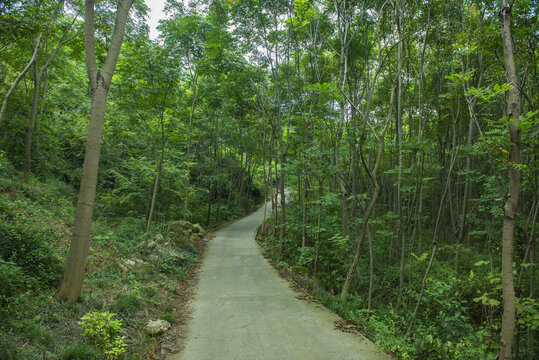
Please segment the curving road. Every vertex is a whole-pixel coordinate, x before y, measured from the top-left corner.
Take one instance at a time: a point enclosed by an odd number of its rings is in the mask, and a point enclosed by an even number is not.
[[[263,208],[253,214],[217,232],[215,237],[210,243],[200,271],[200,280],[193,303],[193,314],[188,323],[184,351],[167,358],[171,360],[309,360],[388,360],[387,356],[381,353],[365,338],[333,329],[338,317],[320,305],[313,304],[297,299],[286,281],[282,279],[262,255],[254,239],[257,227],[262,223]]]

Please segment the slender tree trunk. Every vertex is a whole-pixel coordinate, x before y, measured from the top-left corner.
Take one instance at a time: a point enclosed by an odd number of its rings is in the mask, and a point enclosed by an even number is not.
[[[80,188],[76,211],[72,238],[63,279],[56,298],[60,300],[65,299],[73,302],[80,297],[85,271],[86,259],[88,254],[90,233],[97,181],[98,166],[102,137],[107,96],[123,39],[129,10],[134,0],[122,0],[119,4],[117,9],[115,26],[105,62],[101,71],[97,67],[95,50],[94,29],[94,0],[87,0],[85,8],[85,39],[86,61],[91,90],[91,98],[90,119]]]
[[[278,210],[279,206],[278,202],[280,189],[280,183],[277,183],[278,179],[278,174],[277,167],[278,157],[276,156],[274,163],[274,171],[275,185],[276,187],[274,193],[274,203],[275,205],[273,209],[274,213],[274,224],[277,225],[279,220],[278,215],[279,215],[279,211]],[[277,235],[277,226],[274,226],[274,237],[278,236]]]
[[[208,202],[207,211],[206,222],[206,226],[207,228],[210,224],[211,209],[212,199],[212,195],[210,190],[210,192]]]
[[[499,360],[507,360],[511,358],[515,325],[515,295],[513,273],[513,250],[515,219],[520,187],[520,172],[516,166],[510,165],[509,174],[509,186],[506,201],[503,209],[504,213],[502,244],[502,280],[503,308],[499,354]],[[502,38],[507,81],[513,87],[509,91],[507,109],[507,118],[511,121],[509,127],[511,146],[509,160],[510,164],[521,164],[519,138],[519,119],[521,108],[521,102],[518,87],[518,78],[514,58],[514,46],[511,31],[511,20],[512,2],[508,0],[503,0],[501,12],[502,20]]]
[[[28,125],[26,130],[25,143],[24,173],[24,178],[25,182],[28,182],[29,178],[31,159],[32,135],[34,127],[38,104],[39,92],[40,84],[41,80],[40,76],[40,72],[38,69],[39,56],[35,59],[34,70],[34,88],[32,102],[31,112]]]
[[[426,286],[427,281],[437,250],[441,226],[442,214],[445,208],[445,200],[447,196],[450,185],[450,180],[452,173],[453,167],[458,154],[458,147],[453,156],[447,176],[446,182],[444,187],[444,191],[441,198],[435,225],[434,233],[433,246],[430,259],[422,281],[421,289],[420,294],[415,307],[414,312],[410,321],[409,326],[405,335],[405,338],[408,338],[411,332],[414,323],[417,316],[424,293]]]
[[[370,318],[370,314],[372,307],[372,295],[373,291],[374,273],[374,265],[373,244],[373,240],[371,232],[370,226],[367,226],[367,231],[369,251],[369,286],[368,290],[367,311],[367,320],[369,316]],[[374,216],[374,210],[373,212],[373,218]]]
[[[358,265],[362,246],[365,239],[368,228],[368,221],[373,211],[379,195],[380,187],[376,177],[378,168],[384,151],[384,138],[391,119],[392,110],[394,103],[394,85],[391,91],[391,95],[388,113],[383,130],[378,137],[378,149],[374,166],[372,170],[367,169],[364,161],[362,161],[364,167],[368,174],[373,187],[370,202],[364,215],[362,225],[360,238],[357,244],[353,260],[351,264],[340,295],[342,299],[346,299],[351,282]],[[369,104],[368,103],[364,123],[365,121],[364,129],[369,118],[368,117]]]
[[[430,31],[431,7],[432,2],[429,0],[428,7],[428,15],[425,34],[420,58],[419,71],[420,77],[419,82],[418,101],[419,105],[418,128],[419,143],[423,140],[424,128],[424,123],[426,118],[424,108],[425,89],[424,70],[424,62],[427,40]],[[420,177],[418,185],[419,189],[418,204],[417,217],[416,221],[418,236],[418,253],[421,257],[423,250],[423,228],[422,224],[423,208],[423,164],[425,156],[423,150],[419,150],[417,165],[419,169]]]
[[[263,138],[262,153],[263,151],[262,158],[263,173],[264,191],[263,218],[261,228],[261,234],[265,234],[266,221],[267,211],[267,197],[269,188],[268,179],[266,172],[266,131],[264,131]]]
[[[221,203],[221,199],[220,188],[219,191],[217,202],[217,207],[216,211],[215,220],[216,224],[218,224],[220,220],[220,213]]]
[[[286,210],[286,206],[285,183],[285,169],[286,155],[282,146],[281,146],[280,172],[280,180],[279,184],[280,192],[280,228],[279,237],[280,239],[279,254],[282,255],[283,249],[283,245],[285,234]],[[281,140],[281,145],[282,145],[282,138]]]
[[[535,232],[537,217],[537,208],[536,210],[534,220],[530,237],[530,264],[531,262],[530,272],[529,298],[534,299],[535,287],[535,259],[536,249]],[[529,354],[534,355],[535,353],[535,340],[536,330],[530,328],[527,329],[527,349]]]
[[[198,76],[194,74],[192,81],[192,95],[190,111],[189,116],[189,124],[188,131],[189,133],[187,143],[187,152],[186,157],[188,162],[192,161],[191,160],[191,146],[189,138],[190,138],[192,130],[192,125],[194,114],[198,93]],[[185,213],[184,220],[188,220],[189,214],[189,200],[190,190],[189,192],[190,184],[190,169],[191,165],[188,163],[187,170],[186,182],[185,184],[186,194],[184,202]]]
[[[305,162],[304,167],[304,193],[302,205],[303,210],[302,213],[302,247],[306,246],[307,239],[306,241],[307,235],[307,222],[308,212],[307,201],[308,203],[307,194],[307,182],[308,184],[307,177],[307,166]]]
[[[402,133],[402,60],[402,48],[403,44],[401,40],[397,48],[397,76],[398,80],[397,101],[396,127],[397,137],[398,165],[397,194],[396,193],[397,210],[399,225],[397,234],[397,242],[400,242],[401,248],[399,280],[399,285],[401,289],[404,285],[404,273],[406,249],[406,235],[402,207],[402,184],[403,164]],[[400,40],[401,36],[401,18],[400,8],[402,5],[399,0],[397,11],[397,27]]]
[[[455,276],[458,278],[460,270],[460,257],[461,247],[467,234],[466,230],[467,220],[468,205],[470,194],[471,187],[470,184],[469,173],[471,170],[471,157],[468,153],[466,159],[466,167],[465,182],[463,198],[462,205],[462,210],[459,229],[458,234],[458,240],[456,252],[455,257]],[[466,143],[469,151],[469,149],[472,143],[473,129],[473,119],[474,118],[470,117],[468,126],[467,141]]]
[[[309,159],[305,150],[303,154],[303,196],[302,205],[303,209],[302,218],[302,247],[305,247],[307,242],[307,229],[308,213],[309,191],[309,168],[308,163]],[[305,149],[309,149],[309,126],[310,112],[308,118],[304,119],[305,137],[304,141]]]
[[[0,109],[0,126],[1,126],[4,115],[7,108],[7,105],[11,96],[21,80],[29,70],[34,63],[40,49],[41,42],[43,37],[43,33],[41,33],[36,40],[36,44],[34,48],[34,51],[30,60],[25,67],[17,77],[8,91],[5,96],[2,105]]]
[[[158,167],[155,179],[153,188],[152,195],[151,203],[148,215],[147,223],[145,231],[148,232],[150,229],[151,224],[155,207],[155,204],[159,186],[160,174],[161,176],[163,161],[163,154],[162,154]]]
[[[287,125],[286,142],[283,141],[283,132],[281,127],[279,140],[280,148],[280,194],[281,192],[280,203],[281,208],[280,217],[281,217],[279,237],[280,238],[279,255],[282,255],[283,251],[285,234],[286,232],[286,204],[285,183],[286,169],[285,171],[287,155],[289,144],[290,117],[291,117],[290,110],[287,117]],[[290,83],[289,86],[290,89]]]
[[[76,36],[73,36],[67,39],[64,39],[68,32],[71,28],[78,16],[77,14],[70,25],[66,29],[57,45],[43,66],[39,69],[39,63],[41,56],[42,49],[39,50],[34,62],[34,88],[32,102],[31,113],[26,131],[25,142],[24,174],[24,182],[28,182],[30,170],[32,153],[32,138],[35,124],[39,98],[39,90],[43,76],[55,58],[62,46],[74,38]],[[56,14],[51,22],[55,21],[61,7],[61,4],[63,8],[63,0],[59,4]],[[46,84],[43,85],[43,102],[45,94]],[[46,80],[49,79],[47,75]],[[41,109],[43,111],[43,104]]]
[[[341,49],[340,54],[339,79],[339,86],[342,93],[345,93],[345,88],[347,76],[348,64],[348,41],[349,24],[346,12],[347,4],[347,0],[336,0],[334,5],[337,12],[337,25],[340,44]],[[341,194],[341,234],[344,238],[347,234],[348,222],[348,194],[342,178],[338,176],[337,181]],[[345,101],[341,100],[339,103],[340,112],[339,113],[339,121],[336,139],[336,143],[335,164],[337,172],[340,172],[340,165],[338,149],[340,148],[344,127],[345,114],[346,110],[345,105]]]
[[[420,189],[419,198],[419,202],[418,206],[419,206],[417,219],[418,235],[418,254],[422,256],[423,250],[423,226],[422,222],[423,212],[423,186],[421,186]]]

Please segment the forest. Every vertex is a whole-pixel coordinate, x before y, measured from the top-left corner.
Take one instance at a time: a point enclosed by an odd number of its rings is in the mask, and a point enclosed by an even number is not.
[[[151,39],[147,19],[150,8],[141,0],[2,0],[0,7],[0,317],[0,359],[159,359],[160,341],[141,330],[149,313],[173,323],[182,321],[170,304],[183,293],[183,285],[205,249],[200,243],[176,238],[171,229],[182,227],[214,229],[243,216],[266,202],[267,220],[259,228],[258,241],[277,267],[289,269],[312,295],[395,359],[538,359],[539,304],[535,294],[539,195],[539,77],[539,3],[534,0],[201,0],[165,2],[168,18],[160,21],[158,39]],[[109,324],[109,335],[91,333],[92,321]]]

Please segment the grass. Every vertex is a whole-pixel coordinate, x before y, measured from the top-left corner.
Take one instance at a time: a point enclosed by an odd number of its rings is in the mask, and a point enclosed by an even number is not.
[[[123,323],[122,335],[126,336],[127,351],[123,359],[157,359],[160,355],[159,339],[148,337],[142,329],[149,319],[161,318],[173,323],[177,322],[176,309],[170,305],[176,302],[185,279],[198,259],[198,248],[191,246],[181,248],[169,239],[165,224],[157,224],[149,234],[143,234],[141,223],[143,219],[132,217],[114,218],[98,217],[92,228],[89,256],[87,262],[87,275],[83,287],[83,294],[77,303],[55,302],[54,297],[60,280],[71,236],[76,190],[56,180],[40,181],[32,178],[29,184],[24,184],[17,174],[0,176],[0,222],[4,233],[10,236],[5,242],[0,269],[0,283],[9,280],[10,288],[0,292],[0,359],[103,359],[103,354],[89,344],[82,334],[77,323],[84,314],[97,310],[114,312]],[[153,239],[159,239],[159,250],[165,253],[182,251],[182,259],[167,257],[163,265],[154,250],[145,249],[144,244]],[[127,260],[137,262],[134,266],[126,267]]]

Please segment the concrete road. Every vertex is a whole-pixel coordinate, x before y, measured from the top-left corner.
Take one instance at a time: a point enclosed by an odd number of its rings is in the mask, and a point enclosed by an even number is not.
[[[296,298],[296,294],[262,255],[261,250],[254,240],[256,229],[262,222],[263,210],[259,209],[256,213],[217,232],[215,238],[211,241],[201,268],[200,279],[194,300],[192,317],[188,323],[184,351],[167,358],[171,360],[319,360],[376,360],[389,359],[386,355],[380,353],[366,338],[334,330],[334,323],[338,317],[320,305],[311,304]]]

